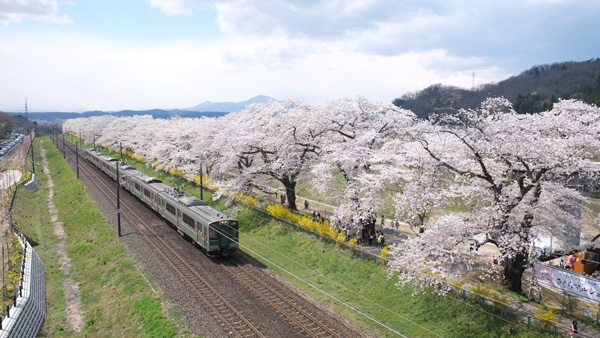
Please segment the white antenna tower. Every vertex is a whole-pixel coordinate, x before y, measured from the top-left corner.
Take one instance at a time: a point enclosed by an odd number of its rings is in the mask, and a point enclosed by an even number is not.
[[[472,77],[472,89],[475,89],[475,73],[473,70]]]

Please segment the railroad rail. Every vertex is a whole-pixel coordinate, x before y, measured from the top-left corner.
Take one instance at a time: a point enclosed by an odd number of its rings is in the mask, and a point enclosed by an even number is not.
[[[223,267],[234,279],[238,281],[284,316],[284,317],[303,331],[310,337],[316,338],[329,337],[334,337],[341,338],[341,337],[310,314],[302,309],[269,285],[241,265],[230,259],[227,261],[222,262]]]
[[[135,210],[126,203],[122,203],[120,206],[128,212],[123,214],[130,224],[136,226],[144,237],[156,250],[175,271],[195,294],[201,300],[208,306],[217,318],[227,326],[233,336],[243,338],[257,337],[264,338],[265,336],[214,288],[202,277],[178,254],[164,241],[159,237],[152,227],[146,225],[142,219],[137,214]],[[80,169],[91,178],[93,183],[104,196],[112,201],[116,201],[116,197],[114,191],[114,186],[108,186],[101,177],[106,177],[104,173],[99,173],[97,169],[84,160],[80,162]],[[67,148],[68,156],[75,160],[75,151],[70,144]]]

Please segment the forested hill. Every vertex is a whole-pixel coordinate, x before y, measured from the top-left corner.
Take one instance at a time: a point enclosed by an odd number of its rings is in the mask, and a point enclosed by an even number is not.
[[[517,75],[493,84],[487,84],[472,90],[436,84],[416,93],[406,94],[392,101],[395,105],[412,111],[420,117],[425,117],[432,113],[450,112],[454,109],[467,108],[475,109],[479,107],[482,101],[489,97],[504,97],[512,102],[516,111],[520,113],[532,113],[551,109],[553,103],[560,99],[576,98],[600,106],[600,58],[582,62],[565,62],[548,65],[535,66]]]

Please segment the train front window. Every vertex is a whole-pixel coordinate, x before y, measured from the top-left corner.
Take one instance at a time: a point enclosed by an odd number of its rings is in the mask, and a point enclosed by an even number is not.
[[[238,237],[238,222],[236,221],[231,221],[229,222],[230,228],[229,232],[232,237]]]

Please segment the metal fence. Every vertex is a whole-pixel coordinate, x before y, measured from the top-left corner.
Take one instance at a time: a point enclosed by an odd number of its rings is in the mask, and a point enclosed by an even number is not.
[[[18,236],[23,247],[24,252],[23,257],[20,281],[18,291],[13,300],[13,305],[9,308],[5,309],[0,320],[0,337],[36,337],[40,330],[46,317],[46,304],[44,264],[23,235],[14,230]]]

